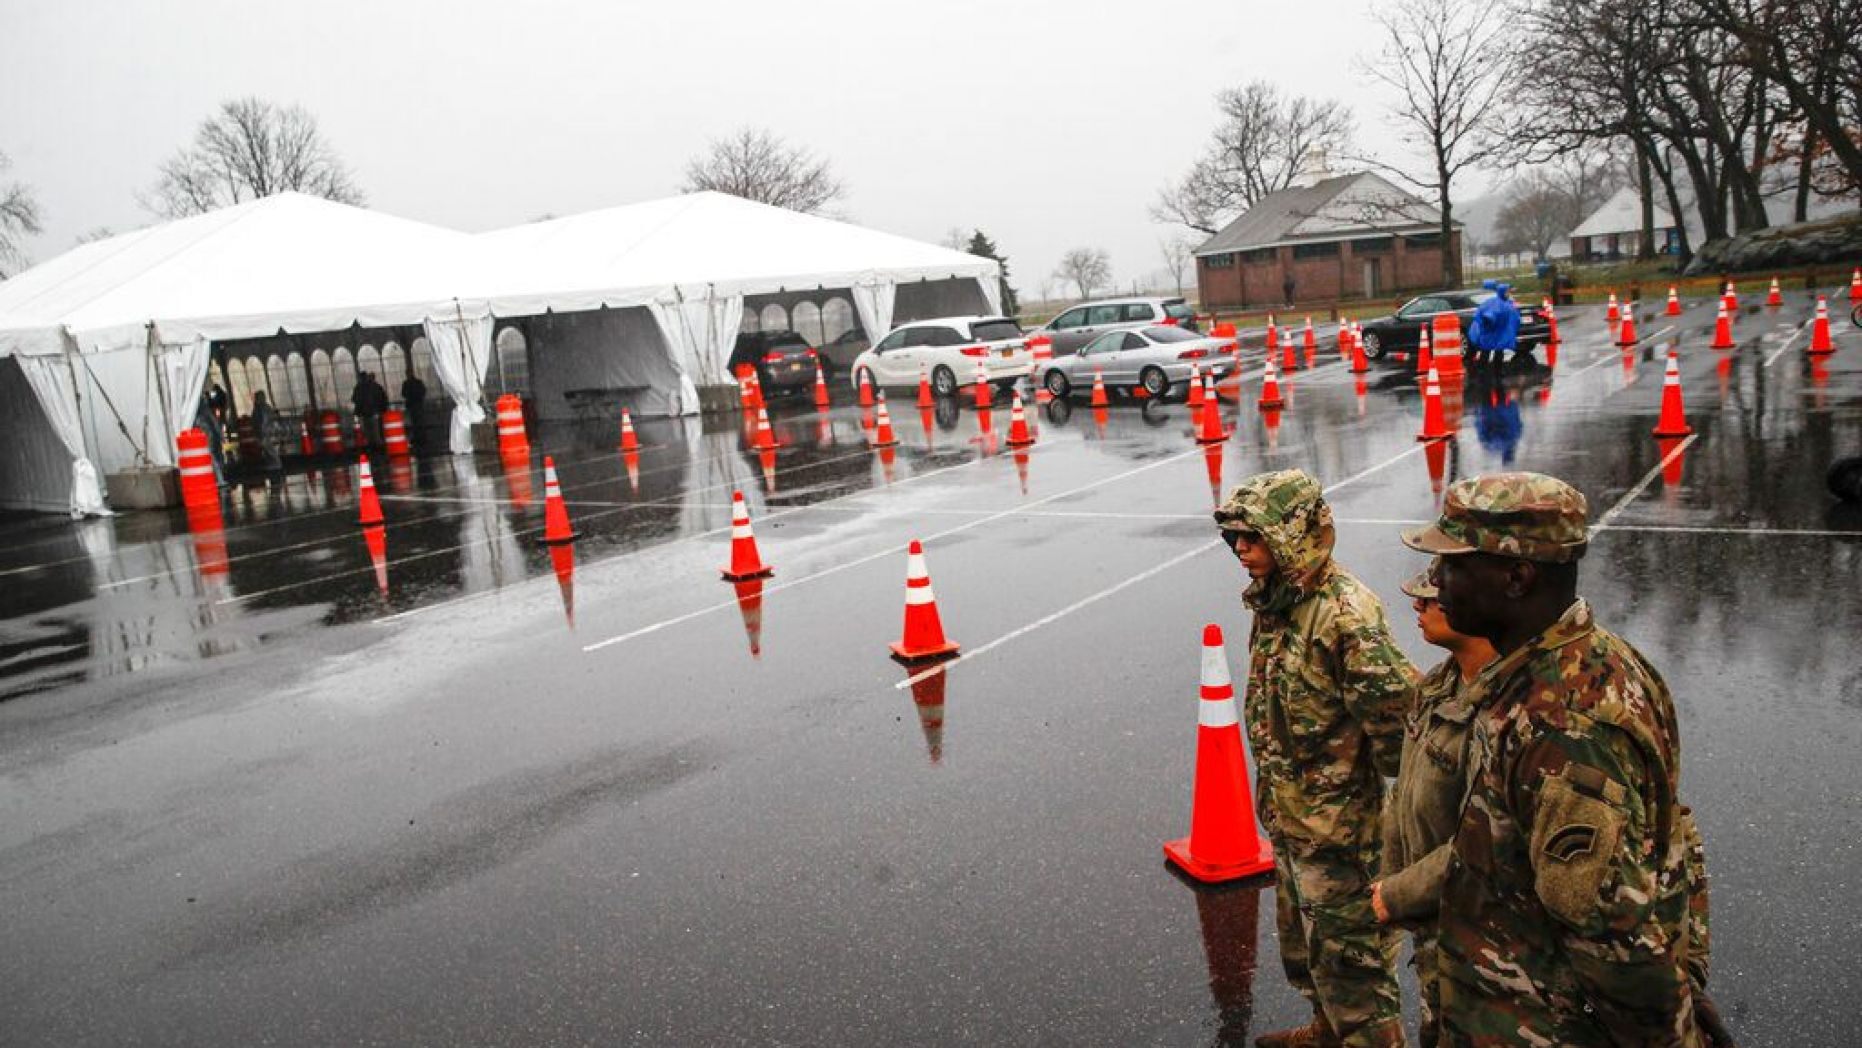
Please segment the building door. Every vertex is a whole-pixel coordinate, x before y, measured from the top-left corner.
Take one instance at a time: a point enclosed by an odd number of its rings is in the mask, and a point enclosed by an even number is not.
[[[1379,268],[1377,259],[1365,259],[1363,263],[1363,272],[1362,285],[1365,297],[1370,298],[1377,298],[1382,292],[1379,279]]]

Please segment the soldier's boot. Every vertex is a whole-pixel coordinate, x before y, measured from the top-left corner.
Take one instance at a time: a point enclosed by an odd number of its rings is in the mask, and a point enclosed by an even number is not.
[[[1311,1022],[1301,1027],[1264,1034],[1255,1040],[1256,1048],[1338,1048],[1342,1044],[1325,1018],[1321,1015],[1315,1017]]]

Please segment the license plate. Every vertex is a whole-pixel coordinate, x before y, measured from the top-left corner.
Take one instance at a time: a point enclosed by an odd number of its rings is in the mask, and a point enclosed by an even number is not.
[[[1014,352],[1013,348],[1004,348],[999,351],[1000,356],[1004,358],[1009,358],[1013,356]]]

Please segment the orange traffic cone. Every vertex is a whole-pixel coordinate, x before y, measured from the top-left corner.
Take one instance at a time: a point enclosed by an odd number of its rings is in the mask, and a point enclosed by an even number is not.
[[[1631,309],[1624,312],[1619,329],[1618,340],[1618,345],[1626,347],[1635,345],[1639,340],[1637,335],[1634,311]]]
[[[639,446],[636,432],[631,421],[631,416],[628,409],[622,408],[620,439],[620,450],[624,452],[637,451]]]
[[[1682,315],[1682,308],[1678,298],[1678,292],[1675,286],[1671,285],[1669,289],[1666,311],[1666,315],[1671,316],[1678,316]]]
[[[1355,327],[1351,339],[1351,359],[1350,374],[1362,374],[1368,372],[1369,367],[1363,351],[1362,343],[1358,332]]]
[[[1710,349],[1732,349],[1737,347],[1731,332],[1731,321],[1722,302],[1717,314],[1715,333]]]
[[[1427,374],[1425,386],[1424,415],[1422,427],[1417,436],[1417,440],[1428,441],[1444,439],[1453,435],[1453,431],[1449,429],[1445,422],[1439,373],[1432,368]]]
[[[1222,427],[1220,403],[1215,393],[1212,376],[1204,375],[1205,393],[1200,422],[1200,429],[1196,440],[1202,444],[1212,444],[1224,442],[1228,437]]]
[[[877,405],[877,422],[875,431],[872,441],[872,446],[881,448],[894,446],[899,443],[893,431],[886,403],[882,398]]]
[[[1108,406],[1109,402],[1103,376],[1099,368],[1094,369],[1094,380],[1089,403],[1089,407],[1102,408]]]
[[[1237,710],[1220,627],[1209,623],[1204,630],[1191,826],[1189,836],[1164,843],[1166,858],[1199,882],[1218,883],[1256,875],[1274,869],[1273,847],[1257,830]]]
[[[921,409],[935,409],[935,402],[931,388],[927,368],[921,366],[921,374],[917,397],[917,406]]]
[[[860,406],[869,408],[874,406],[875,400],[869,372],[862,370],[860,377],[859,394],[858,402]]]
[[[378,496],[373,481],[369,462],[366,455],[358,458],[359,466],[359,523],[364,526],[377,525],[384,523],[384,518]]]
[[[1287,373],[1298,369],[1298,356],[1293,340],[1290,336],[1283,344],[1282,351],[1281,370]]]
[[[1852,270],[1852,278],[1849,291],[1849,301],[1853,303],[1862,304],[1862,266]]]
[[[1734,282],[1730,280],[1725,285],[1723,298],[1729,313],[1736,315],[1738,310],[1738,299]]]
[[[773,574],[773,569],[762,562],[753,533],[746,503],[741,490],[733,490],[731,545],[731,564],[721,571],[723,579],[734,582],[754,578],[766,577]]]
[[[1807,352],[1813,355],[1828,354],[1834,350],[1827,307],[1827,302],[1824,296],[1819,296],[1816,315],[1813,324],[1811,341]]]
[[[1548,347],[1556,347],[1561,341],[1559,336],[1555,308],[1549,300],[1544,300],[1543,309],[1548,326],[1546,343]]]
[[[775,449],[777,445],[773,434],[765,407],[758,407],[757,412],[756,427],[752,444],[753,448],[760,451]]]
[[[1010,428],[1007,443],[1012,448],[1026,447],[1036,442],[1031,433],[1025,416],[1023,403],[1019,389],[1012,391]]]
[[[1271,356],[1280,348],[1274,316],[1270,313],[1267,318],[1265,337],[1265,352]]]
[[[831,394],[825,378],[825,372],[821,364],[817,361],[817,379],[814,391],[814,403],[818,410],[828,410],[831,406]]]
[[[750,388],[750,403],[752,409],[761,409],[767,406],[760,385],[760,380],[753,369],[748,376]]]
[[[1274,362],[1271,357],[1267,360],[1263,383],[1257,405],[1263,412],[1283,407],[1285,402],[1280,394]]]
[[[907,663],[954,655],[960,646],[945,637],[926,565],[921,541],[915,539],[909,544],[903,634],[901,640],[890,645],[894,658]]]
[[[1609,295],[1608,304],[1606,314],[1606,322],[1609,324],[1615,324],[1621,319],[1621,313],[1616,294],[1613,290]]]
[[[1186,402],[1193,414],[1198,413],[1205,402],[1205,392],[1203,386],[1203,373],[1199,364],[1192,364],[1192,371],[1189,382],[1186,397]]]
[[[1784,304],[1778,278],[1772,277],[1765,305],[1769,307],[1780,307]]]
[[[1317,340],[1310,314],[1306,317],[1303,335],[1303,348],[1306,368],[1310,369],[1316,365]]]
[[[992,388],[987,376],[987,372],[983,362],[978,360],[975,370],[975,407],[979,410],[986,410],[992,406]]]
[[[1420,330],[1417,357],[1417,373],[1424,375],[1433,367],[1433,360],[1429,327],[1425,326]]]
[[[1693,431],[1685,419],[1677,353],[1669,351],[1665,374],[1660,416],[1653,433],[1656,437],[1674,437],[1685,436]]]
[[[553,545],[571,542],[580,537],[571,528],[560,486],[553,462],[553,457],[545,455],[544,460],[545,502],[545,532],[542,543]]]
[[[752,382],[753,372],[745,365],[738,379],[740,394],[740,408],[747,414],[753,413],[755,409],[755,401]]]

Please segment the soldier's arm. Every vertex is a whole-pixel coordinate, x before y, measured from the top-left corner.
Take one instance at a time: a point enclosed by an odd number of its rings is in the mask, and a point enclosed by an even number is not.
[[[1404,718],[1419,673],[1391,639],[1384,619],[1380,614],[1355,616],[1341,623],[1338,645],[1342,696],[1347,712],[1363,729],[1372,747],[1374,763],[1380,775],[1395,777],[1400,763]]]
[[[1654,814],[1647,805],[1649,768],[1640,751],[1618,730],[1586,721],[1544,733],[1523,748],[1511,772],[1514,814],[1529,842],[1536,894],[1559,927],[1565,952],[1590,1008],[1616,1043],[1642,1045],[1678,1043],[1678,1031],[1692,1023],[1688,980],[1679,953],[1687,919],[1685,883],[1668,883],[1660,867],[1668,848],[1655,838]]]
[[[1397,872],[1384,878],[1381,883],[1382,899],[1393,921],[1420,921],[1434,918],[1439,911],[1441,895],[1453,849],[1452,840],[1435,848]]]

